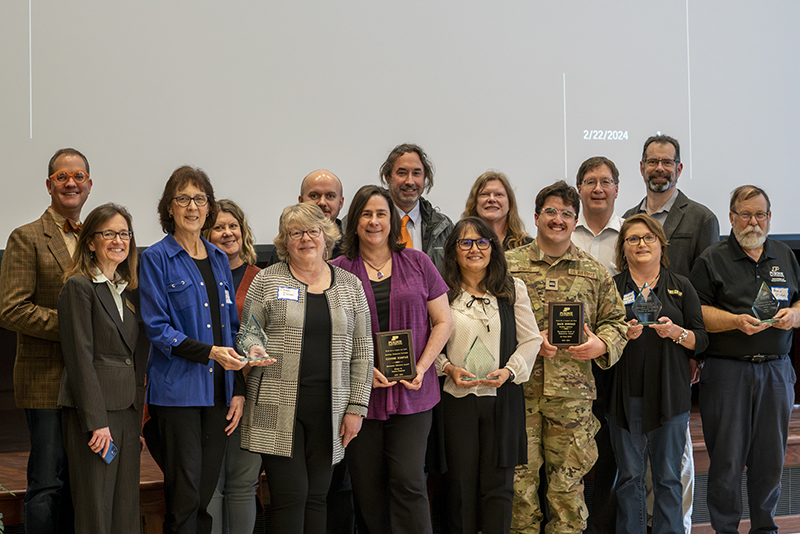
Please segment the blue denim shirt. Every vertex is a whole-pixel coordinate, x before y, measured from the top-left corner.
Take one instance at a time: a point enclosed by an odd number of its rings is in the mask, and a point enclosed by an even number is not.
[[[172,354],[172,349],[180,344],[188,337],[210,345],[214,344],[213,328],[207,295],[202,276],[193,259],[175,240],[171,233],[150,247],[142,254],[140,266],[140,284],[141,312],[147,335],[152,344],[147,369],[147,391],[146,402],[162,406],[212,406],[214,402],[214,361],[210,360],[204,365]],[[220,305],[224,308],[220,314],[223,345],[233,347],[239,323],[231,272],[227,255],[203,239],[217,285]],[[233,390],[233,371],[225,371],[225,393],[229,405]]]

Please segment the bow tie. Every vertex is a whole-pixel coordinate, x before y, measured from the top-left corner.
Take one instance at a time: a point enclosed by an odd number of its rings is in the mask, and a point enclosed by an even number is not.
[[[72,220],[66,219],[64,226],[64,232],[66,233],[75,232],[76,234],[80,233],[81,227],[82,229],[82,224],[76,224],[71,221]]]

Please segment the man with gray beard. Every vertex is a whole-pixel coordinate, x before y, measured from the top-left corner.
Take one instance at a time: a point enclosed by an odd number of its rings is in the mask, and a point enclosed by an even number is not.
[[[800,267],[794,254],[786,244],[768,238],[771,217],[770,202],[766,192],[756,186],[746,185],[734,189],[730,203],[731,235],[725,240],[708,247],[695,263],[690,279],[700,297],[704,321],[709,337],[705,366],[700,377],[700,409],[705,440],[710,459],[707,498],[712,528],[719,533],[737,533],[742,512],[741,477],[746,466],[751,532],[777,532],[774,515],[780,492],[781,473],[786,452],[789,420],[794,402],[795,373],[788,354],[792,340],[792,329],[800,327]],[[778,308],[770,323],[755,317],[754,300],[763,287],[767,295],[771,293]]]

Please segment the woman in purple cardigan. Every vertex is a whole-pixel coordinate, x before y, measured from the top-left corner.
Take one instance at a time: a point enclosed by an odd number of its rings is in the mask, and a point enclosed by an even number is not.
[[[358,276],[362,282],[369,306],[373,333],[408,329],[412,330],[417,376],[412,380],[389,381],[377,368],[373,369],[373,387],[367,416],[357,439],[350,444],[346,454],[358,511],[357,516],[359,533],[431,533],[431,523],[423,469],[428,436],[432,422],[431,410],[440,400],[439,384],[434,363],[452,332],[452,323],[447,296],[448,287],[427,255],[399,244],[400,220],[387,189],[369,184],[358,190],[351,204],[343,244],[344,255],[330,262]]]

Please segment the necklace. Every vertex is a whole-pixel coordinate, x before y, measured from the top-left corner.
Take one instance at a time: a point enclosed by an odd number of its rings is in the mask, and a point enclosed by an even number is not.
[[[651,288],[654,283],[658,280],[660,276],[660,271],[655,277],[649,284],[645,282],[640,288],[634,279],[634,284],[637,285],[637,289],[638,287],[640,294],[643,289],[645,285],[646,285]]]
[[[362,256],[362,260],[370,267],[377,272],[377,277],[379,280],[383,278],[385,276],[384,275],[381,271],[391,259],[391,254],[390,257],[378,268],[375,267],[370,263]]]

